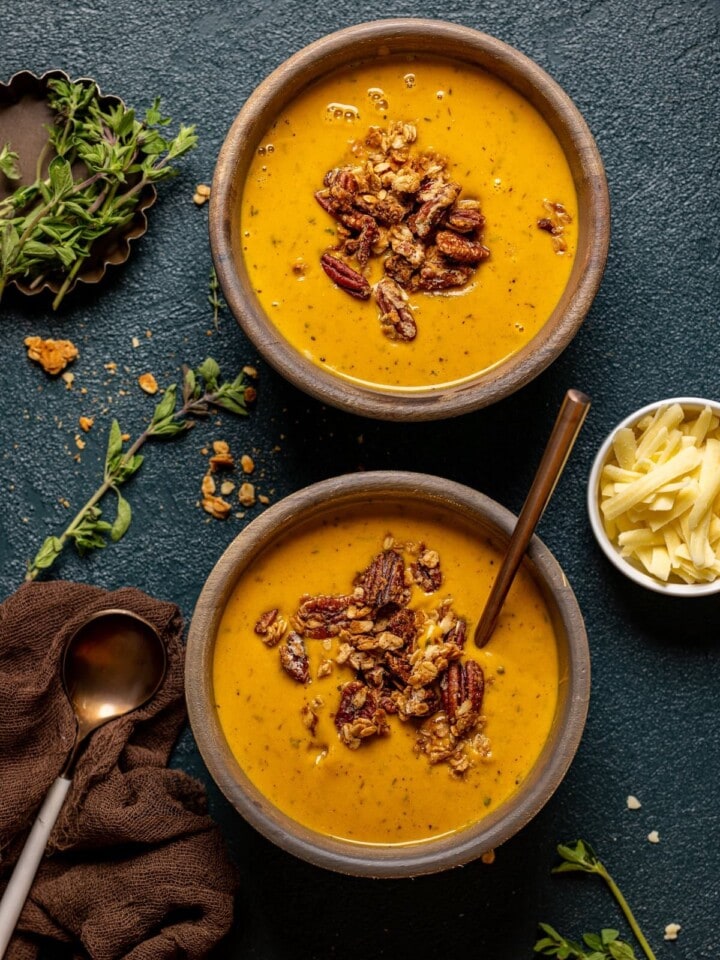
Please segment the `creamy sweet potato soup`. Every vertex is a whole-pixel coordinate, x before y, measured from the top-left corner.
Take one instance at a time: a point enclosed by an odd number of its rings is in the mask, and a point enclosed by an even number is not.
[[[500,553],[487,538],[479,538],[444,511],[407,509],[400,504],[350,508],[318,518],[291,532],[263,552],[241,576],[221,619],[214,655],[214,691],[221,727],[240,765],[262,794],[287,815],[323,834],[358,842],[403,844],[448,834],[483,818],[517,790],[539,756],[551,726],[557,699],[558,663],[555,639],[547,608],[531,575],[521,568],[490,643],[480,651],[472,643],[473,629],[498,567]]]
[[[537,110],[502,81],[470,65],[420,58],[391,58],[336,72],[301,93],[268,130],[250,168],[243,195],[239,225],[248,272],[259,301],[284,338],[315,363],[339,375],[364,384],[407,390],[430,389],[470,378],[511,356],[539,332],[557,303],[569,277],[577,238],[576,197],[571,173],[558,141]],[[407,212],[394,215],[399,202]],[[413,171],[423,175],[413,184]],[[469,209],[476,222],[466,222]]]

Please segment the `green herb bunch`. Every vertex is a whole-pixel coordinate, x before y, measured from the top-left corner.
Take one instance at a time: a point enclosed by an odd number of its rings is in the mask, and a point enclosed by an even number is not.
[[[71,82],[60,79],[48,80],[48,102],[54,117],[46,147],[38,158],[34,183],[17,189],[0,203],[0,298],[9,279],[20,276],[34,288],[50,277],[63,280],[52,306],[57,308],[72,285],[96,241],[113,230],[121,229],[133,219],[143,189],[177,174],[172,164],[198,143],[193,127],[181,126],[175,137],[165,137],[161,132],[171,121],[161,115],[159,98],[155,100],[142,119],[121,103],[103,107],[97,87],[92,81]],[[18,156],[6,143],[0,151],[0,173],[11,180],[19,179]],[[42,171],[49,154],[54,153],[45,177]]]
[[[176,384],[169,385],[157,406],[149,424],[127,450],[123,450],[122,432],[117,420],[113,420],[109,434],[102,483],[60,535],[47,537],[29,566],[25,579],[31,581],[54,564],[68,543],[73,542],[81,555],[107,545],[106,536],[114,543],[122,538],[131,524],[132,516],[131,506],[119,490],[141,467],[144,459],[138,452],[149,439],[172,438],[185,433],[195,425],[195,418],[208,416],[213,408],[220,408],[238,415],[247,415],[244,379],[242,372],[232,381],[221,382],[219,365],[209,357],[196,371],[185,366],[182,387],[182,403],[178,408],[178,388]],[[104,519],[100,501],[111,491],[116,497],[116,513],[112,523]]]
[[[536,953],[546,956],[556,957],[560,960],[637,960],[635,952],[630,944],[619,939],[619,931],[612,929],[602,929],[599,934],[584,933],[582,944],[566,939],[550,925],[541,923],[540,928],[546,936],[537,941],[534,948]],[[579,840],[573,845],[559,845],[557,849],[562,861],[552,872],[560,874],[564,873],[583,872],[598,876],[605,881],[626,919],[647,960],[656,960],[655,956],[623,894],[591,846],[585,841]]]

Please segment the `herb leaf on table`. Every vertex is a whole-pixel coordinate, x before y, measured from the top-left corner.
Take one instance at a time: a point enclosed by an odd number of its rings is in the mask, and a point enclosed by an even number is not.
[[[149,440],[175,437],[186,433],[195,426],[198,418],[207,416],[215,409],[224,409],[238,415],[246,415],[246,390],[255,390],[245,386],[242,372],[231,381],[222,381],[219,365],[211,358],[207,358],[195,372],[186,366],[183,371],[182,402],[178,408],[178,389],[176,384],[170,385],[157,405],[149,424],[127,450],[123,450],[123,435],[117,420],[113,420],[108,436],[103,481],[61,534],[47,537],[28,567],[25,579],[30,582],[53,565],[69,542],[73,542],[80,555],[106,546],[108,534],[111,542],[117,542],[127,533],[132,521],[131,505],[118,489],[140,469],[145,458],[137,452]],[[99,504],[110,490],[116,495],[115,520],[111,523],[103,518],[103,511]]]

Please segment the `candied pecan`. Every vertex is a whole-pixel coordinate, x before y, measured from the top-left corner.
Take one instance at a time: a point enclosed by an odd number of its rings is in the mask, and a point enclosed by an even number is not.
[[[450,663],[440,682],[441,695],[444,709],[453,730],[457,735],[462,735],[473,728],[479,718],[482,706],[484,691],[484,676],[481,666],[475,661],[469,660],[464,664],[456,660]]]
[[[310,680],[309,661],[302,638],[297,633],[291,632],[285,643],[280,649],[280,661],[283,668],[292,678],[301,683],[306,683]]]
[[[399,224],[392,227],[389,234],[390,246],[395,253],[404,258],[415,268],[421,265],[425,256],[425,249],[422,243],[418,242],[413,235],[409,227],[405,224]]]
[[[447,642],[456,644],[461,650],[464,648],[466,637],[466,621],[459,617],[452,626],[445,636],[445,641]]]
[[[360,274],[343,261],[326,252],[321,258],[321,266],[330,279],[342,289],[357,298],[364,300],[370,298],[371,290],[369,282]]]
[[[418,584],[425,593],[432,593],[439,589],[442,584],[442,573],[440,567],[439,557],[436,551],[426,550],[421,553],[416,563],[411,564],[411,570],[414,581]]]
[[[444,221],[445,225],[456,232],[463,233],[479,232],[485,227],[485,219],[478,208],[475,201],[458,201],[448,212]]]
[[[374,219],[366,214],[360,217],[362,224],[360,228],[360,234],[356,242],[357,248],[355,251],[355,255],[360,266],[363,267],[368,263],[372,250],[373,246],[379,235],[379,229]]]
[[[374,289],[375,298],[381,311],[381,323],[384,333],[392,339],[399,339],[405,341],[413,340],[417,334],[417,327],[412,312],[406,301],[406,295],[400,286],[392,279],[385,277],[377,283]]]
[[[356,208],[367,214],[371,215],[375,220],[387,225],[398,224],[402,222],[411,210],[411,206],[400,201],[396,196],[389,194],[381,199],[368,193],[356,198],[355,203]]]
[[[381,735],[388,732],[385,711],[379,707],[378,693],[360,681],[351,681],[343,687],[339,706],[334,721],[343,742],[352,749],[356,749],[364,739],[374,735]]]
[[[422,206],[408,220],[408,225],[414,234],[420,237],[426,237],[438,224],[446,211],[455,201],[460,191],[460,185],[452,181],[431,180],[421,188],[417,195],[417,199],[423,201]]]
[[[463,286],[471,279],[473,272],[472,267],[465,265],[451,266],[436,256],[427,256],[425,262],[413,278],[414,284],[418,289],[426,291],[434,291]]]
[[[385,662],[393,677],[400,681],[406,686],[409,682],[412,668],[407,655],[402,655],[387,653],[385,657]]]
[[[546,218],[539,218],[537,221],[537,225],[539,229],[552,233],[556,233],[556,227],[550,219]]]
[[[404,607],[402,607],[392,615],[387,624],[387,630],[391,633],[402,638],[406,646],[412,646],[417,634],[416,618],[414,612]]]
[[[340,168],[329,171],[324,178],[325,187],[329,188],[330,195],[343,209],[351,207],[358,189],[358,183],[356,178],[353,173],[345,168]]]
[[[490,256],[490,250],[480,242],[458,234],[449,230],[438,230],[435,239],[436,245],[442,253],[458,263],[476,264]]]
[[[402,556],[394,550],[390,549],[381,552],[372,560],[369,566],[360,577],[359,584],[363,588],[365,601],[378,611],[392,604],[399,606],[406,606],[409,598],[409,591],[405,585],[404,572],[404,562]]]
[[[310,705],[306,703],[301,709],[301,718],[304,726],[310,731],[311,735],[314,735],[317,725],[319,717]]]
[[[348,610],[353,603],[353,598],[349,596],[329,596],[321,595],[304,599],[295,615],[294,624],[299,631],[306,637],[312,639],[325,639],[338,634],[342,626],[348,623]]]
[[[410,287],[414,273],[414,269],[407,259],[398,255],[394,254],[387,257],[384,262],[384,267],[386,274],[394,279],[404,287]]]
[[[286,619],[282,616],[278,616],[278,609],[275,608],[268,611],[261,616],[255,626],[254,631],[263,641],[269,647],[275,646],[282,638],[288,626]]]
[[[315,193],[315,199],[324,210],[336,219],[339,218],[340,211],[337,202],[331,198],[328,190],[322,190]]]

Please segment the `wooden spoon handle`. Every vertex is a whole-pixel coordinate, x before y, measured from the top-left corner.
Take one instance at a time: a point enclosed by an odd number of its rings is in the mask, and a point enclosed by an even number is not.
[[[481,648],[487,643],[493,631],[500,611],[534,531],[554,491],[590,406],[590,398],[579,390],[569,389],[566,394],[539,466],[514,530],[510,538],[504,559],[475,632],[474,639],[476,645]]]

